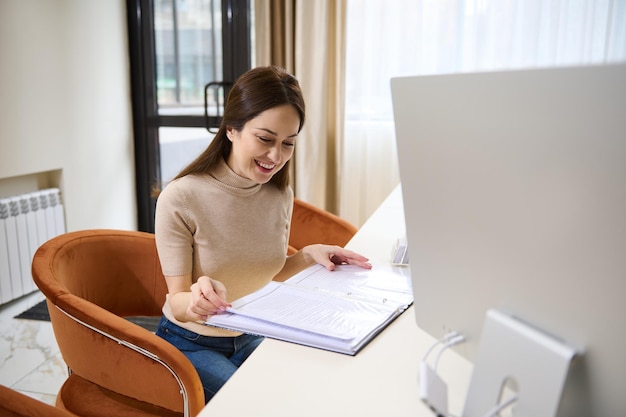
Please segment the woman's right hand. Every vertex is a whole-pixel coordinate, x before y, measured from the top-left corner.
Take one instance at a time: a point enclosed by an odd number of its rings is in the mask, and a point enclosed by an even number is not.
[[[226,301],[226,287],[219,281],[212,279],[207,276],[201,276],[195,283],[191,285],[191,296],[187,310],[187,315],[190,319],[206,321],[208,317],[225,311],[231,304]]]

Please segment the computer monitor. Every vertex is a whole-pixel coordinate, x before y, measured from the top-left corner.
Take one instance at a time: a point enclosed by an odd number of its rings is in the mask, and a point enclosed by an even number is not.
[[[438,338],[453,329],[462,333],[467,341],[454,349],[473,361],[487,310],[494,308],[516,316],[560,338],[584,352],[570,370],[559,415],[608,417],[626,414],[626,64],[393,78],[391,84],[397,145],[407,231],[409,257],[415,296],[414,309],[418,326]]]

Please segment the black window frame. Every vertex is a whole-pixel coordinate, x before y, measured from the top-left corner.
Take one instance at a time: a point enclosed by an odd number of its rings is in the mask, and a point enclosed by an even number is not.
[[[127,0],[128,36],[129,44],[131,95],[132,104],[135,162],[137,215],[137,226],[139,231],[154,233],[154,218],[156,199],[153,195],[154,187],[161,183],[158,131],[160,127],[204,127],[208,129],[216,128],[222,119],[217,115],[190,115],[158,115],[158,108],[156,82],[156,64],[153,11],[153,0]],[[224,97],[228,95],[229,86],[243,73],[251,67],[250,0],[221,0],[222,14],[222,26],[223,80],[212,80],[224,86]]]

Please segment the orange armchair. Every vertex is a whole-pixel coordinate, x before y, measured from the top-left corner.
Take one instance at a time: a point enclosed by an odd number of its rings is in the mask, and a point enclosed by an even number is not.
[[[294,204],[289,242],[288,254],[292,254],[310,244],[318,243],[345,246],[356,233],[359,230],[353,225],[347,221],[327,211],[296,198]]]
[[[196,370],[186,357],[175,347],[149,331],[123,318],[130,316],[160,316],[167,289],[156,251],[154,235],[140,232],[105,230],[89,230],[63,234],[44,243],[34,255],[32,270],[34,281],[46,297],[54,333],[64,360],[71,373],[57,395],[57,407],[68,410],[79,416],[196,416],[205,405],[202,385]]]
[[[59,409],[38,400],[16,391],[6,386],[0,385],[0,416],[7,417],[75,417],[74,415],[64,410]]]

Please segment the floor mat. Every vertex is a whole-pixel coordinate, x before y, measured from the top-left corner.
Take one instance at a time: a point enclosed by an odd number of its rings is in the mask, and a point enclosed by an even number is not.
[[[50,321],[47,305],[45,299],[32,307],[23,312],[13,318],[36,320],[43,321]]]

